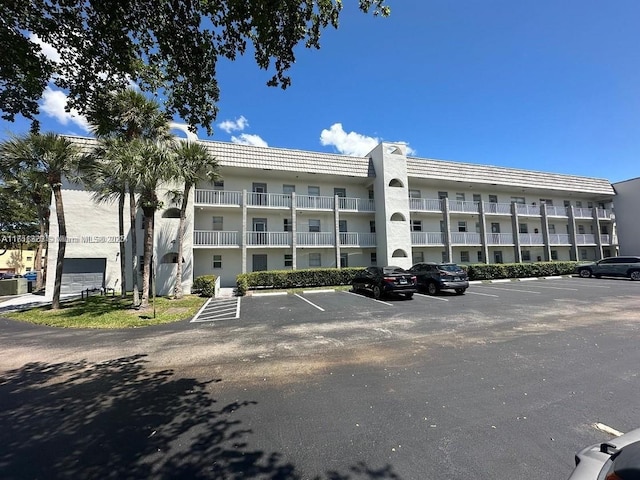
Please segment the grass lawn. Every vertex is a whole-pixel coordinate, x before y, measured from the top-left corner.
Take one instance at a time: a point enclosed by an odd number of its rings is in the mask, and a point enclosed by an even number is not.
[[[95,295],[83,300],[79,299],[75,300],[63,301],[59,310],[51,310],[50,306],[34,308],[26,311],[8,313],[4,315],[9,318],[41,325],[66,328],[89,328],[112,329],[138,327],[167,323],[188,319],[195,315],[207,299],[196,295],[187,295],[181,300],[172,300],[166,297],[155,297],[155,317],[151,298],[149,308],[144,310],[131,309],[132,297],[128,295],[126,298]]]

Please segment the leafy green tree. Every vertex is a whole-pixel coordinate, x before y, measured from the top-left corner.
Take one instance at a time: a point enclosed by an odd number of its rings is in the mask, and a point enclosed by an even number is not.
[[[13,0],[0,3],[0,51],[11,52],[11,62],[0,62],[0,107],[4,113],[3,118],[11,120],[18,114],[34,121],[38,112],[38,102],[50,80],[69,93],[69,107],[84,113],[95,108],[109,92],[123,89],[133,80],[143,91],[162,94],[165,99],[165,109],[173,117],[176,113],[191,126],[202,125],[211,133],[211,124],[216,119],[219,94],[216,70],[219,59],[233,60],[247,53],[253,54],[257,65],[272,75],[266,84],[286,88],[292,81],[286,73],[295,61],[294,48],[301,43],[308,48],[320,48],[321,32],[329,26],[337,28],[342,5],[342,0],[290,0],[268,1],[242,0],[197,1],[161,0],[123,0],[115,2],[92,0],[46,0],[21,2]],[[357,0],[361,11],[386,16],[391,12],[384,0]],[[60,54],[60,60],[54,60],[45,56],[37,39],[47,42]]]
[[[62,195],[62,178],[75,178],[81,154],[80,149],[69,140],[52,133],[48,133],[43,135],[31,133],[22,137],[13,137],[0,144],[0,170],[10,172],[11,176],[16,177],[20,171],[30,172],[34,177],[38,177],[42,183],[47,183],[53,192],[59,231],[57,260],[52,305],[52,309],[60,309],[60,293],[67,234]]]
[[[199,180],[215,181],[218,177],[218,163],[204,145],[189,141],[177,140],[175,144],[175,169],[178,175],[176,179],[184,182],[183,191],[173,197],[181,203],[178,235],[177,239],[178,261],[173,294],[175,298],[183,298],[182,282],[183,270],[182,260],[183,256],[184,233],[186,220],[186,214],[190,192]]]

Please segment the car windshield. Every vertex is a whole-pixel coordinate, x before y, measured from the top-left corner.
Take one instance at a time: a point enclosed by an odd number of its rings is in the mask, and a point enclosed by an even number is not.
[[[407,271],[400,267],[394,266],[383,267],[383,273],[386,274],[401,274],[408,273]]]
[[[450,272],[457,272],[461,270],[461,269],[458,265],[454,264],[447,264],[443,265],[439,265],[438,268],[438,269]]]

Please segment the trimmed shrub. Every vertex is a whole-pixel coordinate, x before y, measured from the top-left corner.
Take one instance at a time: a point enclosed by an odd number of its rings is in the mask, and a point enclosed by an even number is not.
[[[249,289],[262,288],[284,289],[306,287],[334,286],[339,285],[349,285],[357,273],[361,272],[364,268],[326,268],[295,270],[279,270],[252,272],[238,275],[236,279],[237,295],[244,295]]]
[[[486,280],[512,278],[521,278],[547,276],[562,275],[566,275],[574,273],[578,262],[574,261],[566,261],[562,262],[546,262],[524,263],[494,264],[473,264],[466,267],[470,280]]]
[[[198,293],[204,297],[215,297],[215,285],[217,277],[214,275],[205,275],[195,278],[192,287],[192,293]]]

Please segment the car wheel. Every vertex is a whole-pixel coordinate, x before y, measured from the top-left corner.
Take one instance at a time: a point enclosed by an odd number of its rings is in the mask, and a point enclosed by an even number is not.
[[[373,288],[373,295],[375,299],[380,299],[382,296],[382,292],[381,288],[377,285],[376,284]]]
[[[580,277],[585,278],[590,278],[592,275],[592,273],[590,269],[581,269],[579,272]]]
[[[640,280],[640,270],[635,270],[631,272],[630,271],[629,277],[631,280],[638,281]]]
[[[429,295],[433,295],[437,294],[439,289],[438,289],[437,285],[433,282],[429,282],[427,285],[427,292]]]
[[[361,290],[360,284],[356,283],[353,283],[352,286],[352,290],[353,292],[357,292]]]
[[[455,289],[456,294],[459,295],[463,295],[465,293],[466,289],[467,288],[459,288]]]
[[[409,300],[413,298],[413,293],[408,293],[406,294],[405,295],[406,299],[410,299]]]

